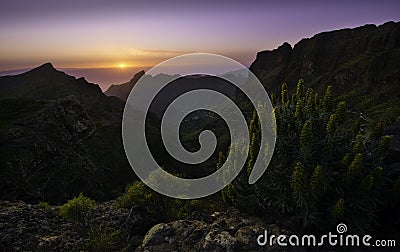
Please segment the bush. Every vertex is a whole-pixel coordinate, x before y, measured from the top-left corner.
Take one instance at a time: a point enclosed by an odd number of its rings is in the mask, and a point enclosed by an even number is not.
[[[119,197],[115,201],[115,205],[120,208],[131,208],[134,204],[145,208],[148,210],[153,209],[157,212],[155,209],[160,205],[159,199],[160,195],[148,187],[141,181],[136,181],[131,185],[127,186],[125,193]]]
[[[67,220],[74,221],[84,221],[84,218],[88,211],[89,212],[95,205],[95,201],[89,198],[84,196],[81,192],[78,197],[75,197],[67,202],[67,203],[61,206],[59,210],[59,215],[63,218]]]
[[[171,221],[188,217],[193,211],[198,211],[210,214],[217,210],[225,209],[225,205],[218,195],[210,196],[202,199],[194,200],[187,200],[175,199],[159,194],[151,189],[141,181],[137,181],[127,187],[125,193],[116,199],[115,202],[116,207],[121,208],[130,208],[135,205],[144,209],[150,214],[160,221]]]
[[[45,211],[50,211],[51,209],[51,207],[48,202],[40,201],[37,206],[41,209]]]
[[[273,157],[264,175],[253,185],[248,184],[248,176],[254,163],[252,152],[258,153],[260,138],[259,127],[249,127],[249,132],[252,137],[250,146],[249,157],[247,161],[249,172],[241,172],[230,185],[222,190],[223,198],[227,203],[252,214],[260,214],[270,216],[282,223],[290,224],[292,229],[307,229],[315,231],[324,232],[334,229],[339,222],[344,222],[354,230],[362,232],[369,230],[378,222],[378,214],[385,210],[393,201],[389,196],[393,183],[385,162],[390,137],[386,136],[380,137],[383,128],[379,123],[372,132],[369,128],[361,128],[360,122],[353,124],[359,120],[358,115],[347,112],[345,103],[341,102],[335,107],[332,99],[332,88],[328,87],[323,101],[315,99],[316,95],[309,91],[302,97],[302,82],[298,87],[299,92],[294,98],[294,102],[289,103],[285,98],[281,104],[277,104],[274,109],[277,129],[277,136]],[[258,118],[253,116],[250,126],[257,124]],[[281,92],[288,96],[284,86]],[[305,104],[309,104],[307,109],[301,108]],[[232,166],[236,161],[226,162]]]
[[[123,243],[122,244],[122,240],[121,231],[110,227],[101,225],[101,226],[96,229],[91,229],[88,233],[88,239],[86,243],[88,251],[115,251],[119,249]]]

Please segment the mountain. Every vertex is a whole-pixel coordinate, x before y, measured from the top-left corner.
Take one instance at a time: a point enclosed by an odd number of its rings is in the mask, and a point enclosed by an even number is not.
[[[173,100],[172,98],[174,98],[183,93],[201,88],[204,88],[220,90],[228,95],[232,95],[235,91],[235,89],[226,83],[223,79],[205,75],[198,75],[184,76],[163,74],[159,74],[154,76],[150,75],[146,75],[144,71],[140,71],[134,75],[134,76],[129,82],[110,86],[104,93],[108,96],[112,96],[117,97],[124,101],[126,101],[132,89],[139,79],[143,77],[142,82],[152,86],[152,83],[170,83],[160,93],[157,98],[163,100],[158,102],[165,106]],[[226,73],[226,75],[230,75],[236,78],[247,78],[240,75],[241,71],[235,71],[237,72]],[[157,108],[158,111],[161,108]]]
[[[106,95],[108,96],[112,96],[120,98],[121,100],[126,101],[131,90],[136,83],[145,73],[146,72],[142,70],[134,75],[134,77],[128,82],[123,84],[115,85],[114,84],[109,87],[105,92]]]
[[[351,29],[345,29],[320,33],[311,38],[303,39],[292,47],[288,43],[284,43],[275,50],[258,52],[255,61],[250,65],[250,70],[258,76],[269,92],[280,93],[280,85],[285,81],[290,89],[294,89],[299,79],[304,79],[307,86],[322,93],[328,85],[332,85],[335,93],[339,95],[339,99],[344,100],[357,112],[362,112],[371,117],[392,121],[400,114],[400,109],[398,105],[400,101],[400,23],[389,22],[379,26],[373,25],[367,25]]]
[[[1,193],[1,199],[22,199],[29,202],[44,200],[51,202],[62,202],[82,192],[99,200],[111,199],[118,195],[133,178],[133,173],[126,159],[121,140],[121,117],[124,103],[115,97],[108,97],[102,93],[100,87],[81,78],[77,79],[55,69],[51,64],[47,63],[23,74],[0,77],[0,177],[4,180],[0,187]]]

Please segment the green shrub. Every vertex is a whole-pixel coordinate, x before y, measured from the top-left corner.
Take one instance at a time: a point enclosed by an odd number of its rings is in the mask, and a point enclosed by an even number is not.
[[[332,86],[328,87],[322,103],[310,90],[305,98],[302,94],[304,89],[301,82],[297,87],[298,93],[290,105],[287,101],[288,92],[284,84],[282,88],[282,102],[276,104],[274,109],[277,129],[277,138],[273,156],[264,175],[253,185],[248,185],[248,175],[253,167],[255,155],[250,155],[259,151],[260,136],[256,127],[249,127],[249,133],[252,137],[249,148],[249,155],[247,162],[248,173],[240,172],[233,182],[221,191],[225,202],[251,214],[260,214],[270,216],[279,222],[290,223],[292,229],[307,229],[320,232],[324,232],[334,229],[339,221],[343,221],[354,230],[362,232],[371,229],[372,225],[378,222],[378,214],[387,211],[396,212],[396,206],[390,196],[390,191],[394,188],[390,173],[385,162],[390,136],[382,136],[382,125],[378,122],[371,134],[369,128],[361,130],[361,125],[357,114],[348,113],[344,102],[339,102],[335,110],[332,92]],[[313,102],[306,99],[314,95],[314,105],[309,104],[309,109],[303,110],[300,105]],[[228,160],[226,165],[234,167],[235,160]],[[249,125],[254,125],[257,119],[254,115]],[[231,151],[235,149],[231,143]],[[222,165],[220,161],[217,168]]]
[[[84,218],[87,212],[89,212],[95,205],[95,201],[89,198],[84,196],[81,192],[78,197],[75,197],[67,202],[67,203],[61,206],[59,210],[59,215],[63,218],[67,220],[76,221],[84,221]]]
[[[226,206],[221,200],[219,195],[210,196],[202,199],[194,200],[187,200],[175,199],[159,194],[151,189],[141,181],[137,181],[127,187],[125,193],[115,200],[115,206],[119,208],[130,208],[135,205],[144,209],[150,214],[160,221],[171,221],[188,217],[192,212],[198,211],[210,214],[218,210],[224,209]]]
[[[159,195],[148,187],[141,181],[136,181],[131,185],[127,186],[125,193],[119,197],[115,201],[115,205],[120,208],[131,208],[135,204],[139,206],[145,207],[147,209],[155,209],[160,203],[158,199]]]
[[[37,206],[41,209],[45,211],[50,211],[51,209],[51,207],[48,202],[40,201]]]
[[[88,233],[88,239],[86,243],[88,251],[115,251],[122,247],[122,243],[123,245],[121,231],[110,227],[101,225],[101,226],[95,229],[91,229]]]

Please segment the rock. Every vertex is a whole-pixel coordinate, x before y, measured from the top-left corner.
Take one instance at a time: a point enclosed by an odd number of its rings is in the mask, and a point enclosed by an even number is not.
[[[28,72],[13,76],[0,76],[0,102],[2,127],[0,127],[0,176],[5,183],[0,184],[0,200],[21,200],[34,203],[42,200],[55,204],[63,203],[82,192],[87,196],[103,201],[113,199],[125,189],[126,185],[135,179],[124,151],[121,136],[121,120],[124,103],[118,99],[104,95],[98,85],[92,84],[81,78],[77,79],[55,69],[51,64],[47,63]]]
[[[135,251],[230,251],[262,251],[274,249],[274,248],[258,246],[256,238],[266,230],[274,234],[279,234],[283,232],[275,225],[268,225],[264,223],[259,219],[246,216],[234,209],[230,209],[222,213],[216,213],[207,217],[203,214],[195,213],[184,220],[172,221],[174,222],[159,224],[151,228],[147,233],[141,244]]]
[[[205,236],[204,241],[201,242],[201,249],[203,249],[207,251],[233,251],[235,247],[237,244],[237,240],[233,237],[231,236],[229,232],[225,231],[221,231],[217,229],[213,229]]]
[[[68,223],[62,220],[57,213],[57,208],[52,208],[48,211],[43,210],[34,205],[29,205],[22,202],[17,202],[13,203],[8,201],[1,201],[0,206],[1,211],[0,218],[1,227],[0,230],[0,251],[21,250],[47,251],[62,250],[74,250],[83,246],[84,242],[81,225]]]
[[[48,210],[44,210],[35,205],[27,204],[21,201],[16,202],[4,201],[0,201],[0,251],[9,251],[18,249],[24,251],[47,251],[76,250],[85,250],[89,249],[87,243],[89,239],[88,233],[92,230],[100,230],[105,226],[111,229],[120,231],[122,236],[117,246],[121,249],[131,246],[136,247],[142,242],[144,235],[156,222],[143,213],[136,213],[126,209],[115,208],[113,200],[99,204],[86,215],[84,223],[74,222],[68,222],[58,216],[58,211],[59,207],[53,206]]]
[[[381,109],[371,109],[372,105],[361,109],[354,101],[356,96],[347,94],[355,89],[357,97],[361,95],[359,90],[368,90],[368,97],[377,97],[382,90],[396,90],[397,92],[388,92],[384,99],[392,104],[398,104],[398,90],[399,76],[397,72],[398,66],[398,58],[397,51],[400,47],[400,22],[388,22],[381,25],[366,25],[350,29],[344,29],[319,33],[310,38],[303,39],[294,45],[292,50],[289,44],[285,43],[273,51],[264,51],[257,53],[256,60],[250,65],[250,70],[258,76],[269,92],[278,94],[282,83],[286,82],[290,90],[295,89],[299,79],[304,79],[305,83],[321,94],[325,91],[328,85],[333,85],[334,93],[339,96],[345,95],[343,99],[350,105],[358,109],[381,113]]]

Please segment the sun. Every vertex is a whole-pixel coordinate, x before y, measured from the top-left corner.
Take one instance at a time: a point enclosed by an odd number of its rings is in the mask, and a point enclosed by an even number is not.
[[[124,68],[127,66],[124,64],[119,64],[119,68],[123,69]]]

